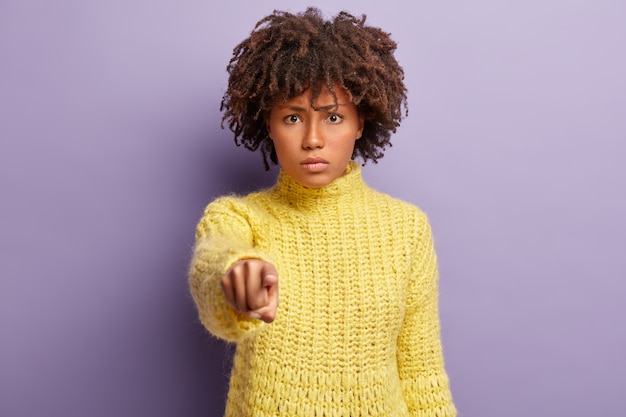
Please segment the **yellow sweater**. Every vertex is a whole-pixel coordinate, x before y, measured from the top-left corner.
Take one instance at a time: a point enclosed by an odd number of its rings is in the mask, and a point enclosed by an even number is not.
[[[347,174],[325,187],[314,189],[302,187],[281,170],[275,187],[243,197],[220,197],[208,205],[196,230],[196,246],[190,268],[190,288],[202,322],[212,334],[237,344],[226,408],[226,417],[306,416],[327,417],[405,416],[444,417],[456,415],[444,366],[440,336],[438,309],[437,263],[428,218],[416,207],[373,190],[364,183],[359,165],[351,161]],[[278,271],[280,300],[276,320],[270,324],[238,314],[225,301],[218,281],[231,264],[244,258],[259,258],[273,263]]]

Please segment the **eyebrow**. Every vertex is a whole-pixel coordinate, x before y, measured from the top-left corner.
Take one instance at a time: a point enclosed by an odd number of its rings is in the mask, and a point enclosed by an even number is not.
[[[339,103],[335,104],[332,104],[324,106],[321,106],[314,110],[319,111],[326,111],[338,108],[338,107],[347,106],[344,104]],[[295,106],[280,106],[281,108],[286,109],[287,109],[298,112],[303,112],[307,110],[308,109],[298,106],[293,105]]]

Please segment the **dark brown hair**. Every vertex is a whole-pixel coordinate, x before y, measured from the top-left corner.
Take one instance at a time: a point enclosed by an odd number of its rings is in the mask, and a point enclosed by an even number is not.
[[[253,151],[261,149],[266,169],[269,169],[268,158],[274,163],[278,162],[272,140],[268,136],[265,119],[276,100],[287,100],[304,92],[307,88],[312,88],[311,105],[325,85],[336,98],[335,88],[343,86],[365,120],[363,136],[356,142],[353,157],[361,157],[365,164],[369,159],[375,162],[384,155],[385,148],[391,145],[390,138],[400,124],[403,106],[407,116],[407,90],[404,84],[404,73],[394,56],[397,45],[386,32],[379,28],[365,25],[366,15],[358,18],[346,12],[340,12],[333,19],[325,20],[318,9],[311,7],[298,14],[278,11],[258,21],[250,36],[235,47],[227,69],[229,75],[228,86],[222,100],[220,109],[223,113],[222,128],[226,122],[235,135],[235,143]]]

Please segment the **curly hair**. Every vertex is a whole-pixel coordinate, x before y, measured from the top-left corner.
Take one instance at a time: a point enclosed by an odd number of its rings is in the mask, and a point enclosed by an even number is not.
[[[220,108],[223,112],[222,129],[226,121],[237,145],[255,151],[260,148],[266,169],[270,169],[268,159],[276,165],[278,161],[273,143],[268,134],[265,120],[276,100],[288,100],[311,88],[311,106],[324,86],[337,98],[334,88],[343,87],[365,121],[362,138],[356,142],[352,157],[360,157],[365,164],[369,159],[374,162],[383,157],[385,148],[391,145],[390,138],[400,124],[402,117],[408,115],[407,90],[404,84],[404,71],[393,55],[397,45],[386,32],[376,27],[365,25],[366,16],[362,15],[360,19],[344,11],[325,21],[318,8],[308,7],[305,12],[294,14],[277,10],[259,21],[250,35],[233,49],[233,55],[227,67],[229,76],[227,89],[223,96]]]

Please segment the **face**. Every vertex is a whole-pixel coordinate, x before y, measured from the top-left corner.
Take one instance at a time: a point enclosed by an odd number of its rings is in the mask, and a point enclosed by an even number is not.
[[[310,101],[311,89],[285,102],[279,101],[272,107],[267,123],[268,134],[272,140],[281,166],[295,181],[307,187],[318,188],[329,184],[345,173],[354,149],[355,141],[361,137],[364,124],[355,104],[349,101],[347,93],[344,89],[336,89],[337,100],[335,100],[331,92],[326,88],[321,91],[314,104],[317,110],[312,107]]]

